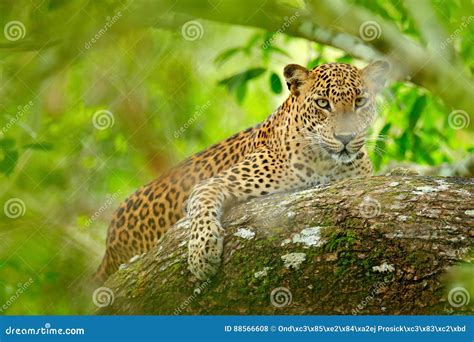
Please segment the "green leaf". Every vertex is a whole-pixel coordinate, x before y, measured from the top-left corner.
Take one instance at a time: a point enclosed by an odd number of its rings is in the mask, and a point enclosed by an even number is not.
[[[269,42],[274,34],[273,32],[267,31],[262,35],[262,39],[264,42]],[[264,44],[262,44],[262,48],[263,46]]]
[[[9,149],[5,150],[3,150],[3,154],[1,151],[0,153],[0,173],[7,175],[7,176],[11,174],[15,167],[17,163],[19,155],[17,150]]]
[[[410,142],[408,129],[407,131],[406,129],[401,136],[396,141],[398,146],[397,153],[397,157],[399,158],[403,158],[405,155],[407,150],[408,150]]]
[[[274,93],[279,94],[282,92],[282,84],[280,78],[276,73],[272,73],[270,76],[270,84],[271,88]]]
[[[267,70],[264,68],[252,68],[240,73],[234,75],[225,79],[219,81],[218,84],[221,85],[226,85],[230,93],[231,92],[235,92],[238,102],[242,103],[246,93],[246,83],[250,80],[258,77]]]
[[[49,151],[53,149],[53,145],[50,143],[42,142],[44,143],[34,143],[26,144],[22,146],[25,149],[29,149],[45,151]]]
[[[291,58],[291,55],[287,53],[287,52],[280,48],[273,45],[269,45],[267,49],[268,50],[271,52],[275,52],[283,55],[289,58]]]
[[[429,152],[431,151],[427,151],[427,152],[422,154],[422,159],[428,163],[430,165],[435,165],[436,163],[435,161],[431,156]],[[447,161],[447,159],[444,160]]]
[[[426,95],[425,95],[418,97],[411,108],[409,115],[409,119],[408,130],[413,130],[417,123],[426,105],[427,101]]]
[[[264,68],[252,68],[240,73],[234,75],[227,78],[223,79],[218,82],[219,85],[225,85],[230,89],[228,90],[233,90],[237,85],[244,82],[244,83],[250,80],[259,76],[264,72],[267,70]]]
[[[375,146],[375,150],[377,150],[380,152],[374,154],[374,164],[375,170],[379,170],[383,157],[383,151],[386,145],[385,141],[383,140],[378,140]],[[382,136],[386,136],[389,131],[391,127],[391,123],[390,122],[386,124],[385,124],[383,128],[380,130],[379,135]]]
[[[347,55],[347,54],[343,56],[336,59],[336,62],[341,63],[349,63],[349,64],[353,62],[353,58],[349,55]]]
[[[318,57],[312,60],[307,64],[307,68],[310,69],[312,69],[320,64],[321,64],[322,60],[321,57]]]
[[[245,80],[247,81],[251,79],[255,78],[259,76],[267,70],[264,68],[252,68],[254,69],[250,69],[245,72],[246,75]]]
[[[243,49],[244,50],[246,54],[250,54],[251,50],[257,42],[261,39],[262,35],[260,33],[256,33],[258,34],[253,35],[249,40],[246,45]]]
[[[15,146],[15,140],[13,139],[0,139],[0,149],[9,150],[14,148]]]
[[[420,161],[424,161],[429,164],[432,165],[434,164],[434,161],[430,154],[433,151],[429,150],[433,148],[433,146],[424,146],[422,138],[417,134],[416,133],[412,135],[413,139],[413,142],[412,147],[413,151],[413,155],[416,156],[416,160]]]
[[[237,100],[239,104],[242,104],[246,94],[247,86],[246,88],[246,83],[242,83],[236,88],[235,92]]]
[[[224,51],[217,56],[214,60],[214,63],[219,66],[223,64],[229,59],[241,51],[241,48],[239,47],[235,47],[237,48],[232,48]]]

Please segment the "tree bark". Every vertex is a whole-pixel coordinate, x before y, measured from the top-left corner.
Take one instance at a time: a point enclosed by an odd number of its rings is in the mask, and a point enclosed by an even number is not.
[[[452,304],[449,280],[454,269],[468,267],[467,272],[473,272],[472,264],[464,262],[473,256],[471,248],[474,240],[474,181],[468,178],[425,177],[394,173],[390,175],[373,177],[366,179],[354,179],[287,194],[279,194],[257,199],[238,205],[225,213],[223,221],[226,233],[222,267],[214,278],[202,283],[191,275],[186,266],[187,241],[189,232],[187,220],[181,221],[168,232],[160,244],[147,254],[133,258],[104,284],[112,294],[99,310],[99,314],[423,314],[474,313],[472,303]]]

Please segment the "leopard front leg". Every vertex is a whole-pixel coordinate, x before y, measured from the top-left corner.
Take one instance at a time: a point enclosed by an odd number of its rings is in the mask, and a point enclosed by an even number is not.
[[[188,257],[189,269],[197,278],[204,280],[215,274],[219,266],[223,249],[224,232],[220,222],[222,208],[232,200],[238,202],[251,198],[265,195],[288,189],[293,183],[284,165],[268,151],[260,151],[247,156],[245,160],[233,166],[220,174],[197,185],[189,198],[187,214],[191,221],[191,233],[188,248]]]
[[[188,262],[190,270],[197,278],[204,280],[216,273],[220,263],[220,259],[223,249],[223,241],[224,233],[220,221],[220,212],[224,202],[224,197],[228,191],[226,186],[216,183],[217,178],[212,178],[201,183],[195,187],[188,203],[188,211],[187,215],[191,218],[191,233],[188,245]]]

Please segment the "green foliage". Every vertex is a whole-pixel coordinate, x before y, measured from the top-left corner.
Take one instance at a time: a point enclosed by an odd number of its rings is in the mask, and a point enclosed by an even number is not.
[[[0,172],[8,176],[12,173],[18,160],[18,151],[15,146],[15,140],[11,139],[2,139],[0,142]]]
[[[90,296],[81,297],[80,291],[100,261],[104,248],[105,232],[112,212],[123,199],[140,186],[150,181],[170,166],[212,144],[261,121],[276,109],[288,94],[282,76],[283,67],[289,63],[298,63],[312,68],[322,63],[338,61],[363,66],[367,64],[340,50],[277,33],[203,21],[204,31],[201,39],[191,41],[184,39],[180,27],[171,27],[167,30],[154,29],[146,16],[136,17],[132,2],[70,0],[38,1],[21,0],[0,2],[0,180],[0,305],[14,294],[17,284],[32,278],[34,282],[24,295],[9,307],[5,314],[84,313],[91,308]],[[447,108],[436,95],[407,82],[392,82],[380,97],[379,115],[368,142],[368,147],[377,171],[396,161],[431,165],[458,161],[474,150],[469,131],[450,129],[448,117],[453,108]],[[473,23],[458,32],[463,17],[468,15],[463,2],[434,1],[434,10],[447,33],[456,33],[453,45],[460,55],[459,63],[472,72],[474,68]],[[418,41],[424,40],[407,12],[396,0],[382,1],[353,0],[375,14],[390,21],[411,39]],[[5,38],[4,26],[11,21],[21,21],[25,28],[25,36],[13,42]],[[24,202],[25,212],[15,219],[4,214],[3,206],[14,197]],[[356,238],[346,234],[334,238],[328,248],[336,250],[352,244]],[[102,128],[96,114],[105,109],[113,116]]]
[[[221,80],[218,84],[226,85],[230,93],[234,93],[237,100],[240,104],[244,101],[247,90],[247,85],[250,81],[259,77],[264,73],[268,73],[270,89],[274,94],[281,94],[283,89],[282,83],[279,74],[271,70],[271,58],[281,55],[291,59],[290,54],[279,47],[273,44],[271,33],[256,33],[250,37],[246,44],[240,47],[233,47],[223,51],[214,60],[217,66],[221,66],[225,63],[230,62],[237,57],[239,52],[243,53],[245,56],[252,57],[256,55],[261,59],[262,63],[265,67],[257,67],[248,69]]]
[[[253,79],[257,78],[265,72],[265,68],[252,68],[239,73],[227,78],[220,81],[219,82],[220,85],[226,85],[230,93],[231,92],[235,92],[237,100],[241,103],[245,97],[247,86],[247,82]]]
[[[276,73],[272,73],[270,76],[270,85],[271,89],[275,94],[279,94],[281,93],[283,89],[282,84],[280,78]]]
[[[390,130],[392,124],[389,122],[387,122],[380,131],[378,135],[380,139],[376,140],[374,151],[376,152],[373,157],[373,161],[375,169],[380,169],[381,164],[384,157],[384,153],[386,145],[386,141],[384,137],[387,136],[387,135]]]

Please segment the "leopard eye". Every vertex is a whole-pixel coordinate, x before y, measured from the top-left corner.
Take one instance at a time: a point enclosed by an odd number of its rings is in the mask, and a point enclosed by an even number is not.
[[[365,97],[360,97],[355,100],[355,106],[356,108],[360,108],[364,106],[367,102],[369,100]]]
[[[316,102],[317,106],[323,109],[330,110],[330,108],[329,101],[325,99],[321,98],[319,99],[317,99]]]

